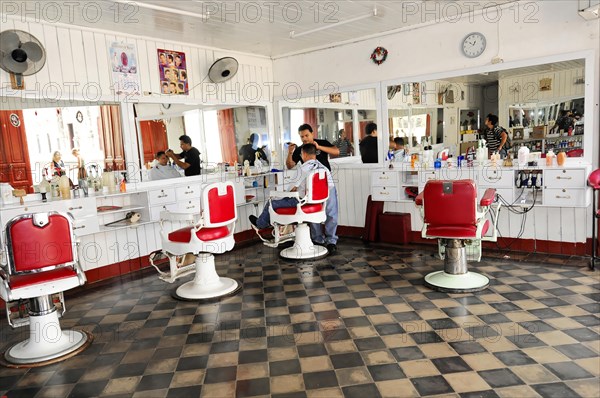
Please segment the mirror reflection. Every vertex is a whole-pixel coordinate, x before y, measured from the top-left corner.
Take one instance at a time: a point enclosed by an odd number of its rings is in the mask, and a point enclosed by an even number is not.
[[[312,127],[314,132],[314,138],[328,141],[339,149],[340,153],[334,161],[341,161],[360,162],[360,153],[359,149],[360,141],[367,136],[366,127],[369,123],[375,123],[377,118],[375,92],[375,88],[362,90],[330,94],[319,97],[304,98],[296,103],[282,105],[281,109],[282,121],[282,142],[286,144],[291,142],[297,145],[303,144],[297,131],[298,127],[306,123]]]
[[[147,170],[157,166],[156,154],[170,148],[176,153],[181,153],[179,138],[183,135],[190,137],[193,146],[199,150],[202,163],[202,173],[215,171],[220,164],[233,165],[237,163],[241,165],[247,160],[254,167],[259,160],[263,166],[268,166],[271,162],[272,153],[269,144],[268,124],[266,108],[262,106],[200,108],[196,105],[183,105],[135,104],[141,144],[140,156]],[[183,171],[177,165],[171,164],[173,168],[183,175]]]
[[[583,156],[585,71],[584,60],[568,61],[458,77],[415,83],[404,83],[388,87],[388,115],[390,138],[399,137],[403,138],[407,146],[416,151],[426,142],[439,151],[446,147],[452,156],[466,154],[477,147],[479,137],[490,140],[485,121],[489,114],[498,116],[498,126],[506,129],[512,148],[508,153],[515,153],[520,146],[527,146],[530,150],[545,153],[549,150],[563,150],[571,157]]]
[[[2,126],[2,145],[0,149],[0,181],[9,183],[16,189],[23,189],[33,193],[32,185],[40,183],[44,179],[49,180],[63,172],[76,184],[79,178],[85,178],[92,169],[97,176],[103,169],[114,170],[126,170],[121,123],[120,105],[76,105],[65,103],[53,103],[54,106],[7,110],[0,110],[0,122]]]

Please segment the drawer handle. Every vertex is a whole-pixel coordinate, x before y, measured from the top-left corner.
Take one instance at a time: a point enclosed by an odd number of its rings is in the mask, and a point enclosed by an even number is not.
[[[559,179],[570,180],[573,178],[571,177],[565,177],[558,176],[555,178]]]
[[[81,206],[77,206],[79,207],[69,207],[69,210],[83,209],[83,207]]]
[[[184,194],[192,194],[195,192],[193,191],[185,191]]]
[[[161,195],[157,196],[157,198],[164,198],[169,196],[166,194]]]
[[[380,175],[379,179],[382,180],[387,180],[390,178],[386,176],[382,177]]]
[[[83,225],[81,226],[73,227],[73,230],[80,229],[82,229],[86,227],[87,226]]]
[[[195,208],[195,206],[187,206],[186,209],[191,209]]]
[[[384,195],[389,195],[389,192],[379,192],[379,194]]]
[[[569,195],[564,196],[556,195],[556,198],[559,199],[569,199],[572,197]]]

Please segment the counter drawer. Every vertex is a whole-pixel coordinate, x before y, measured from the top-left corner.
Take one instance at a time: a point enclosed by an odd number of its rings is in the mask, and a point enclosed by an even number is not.
[[[180,186],[175,188],[176,192],[176,197],[178,201],[195,198],[199,200],[200,196],[200,184],[195,185],[190,183],[190,185]]]
[[[201,211],[200,200],[198,199],[193,199],[191,200],[185,201],[181,201],[177,202],[177,210],[175,211],[186,213],[200,213]]]
[[[74,220],[73,227],[73,231],[74,235],[79,236],[88,235],[93,234],[98,232],[100,228],[99,229],[98,217],[86,217],[84,218],[78,218]]]
[[[376,171],[372,173],[371,186],[376,187],[384,187],[395,186],[399,185],[398,172],[391,171]]]
[[[549,169],[544,172],[544,184],[546,188],[585,188],[586,186],[585,169]]]
[[[148,192],[149,202],[150,206],[155,205],[167,203],[171,203],[175,202],[176,198],[175,193],[175,189],[171,188],[166,188],[162,189],[153,190]]]
[[[575,207],[586,207],[586,190],[584,189],[565,188],[561,189],[553,189],[544,189],[544,195],[543,204],[546,206]]]
[[[178,208],[176,204],[172,203],[173,204],[168,204],[150,207],[150,215],[151,221],[159,221],[160,219],[160,212],[167,210],[170,211],[178,211],[177,208]]]
[[[514,185],[515,174],[512,169],[492,168],[483,168],[478,180],[478,185],[493,188],[508,188]]]
[[[400,201],[399,192],[399,188],[395,186],[392,187],[373,187],[371,191],[372,196],[372,200],[377,201]]]

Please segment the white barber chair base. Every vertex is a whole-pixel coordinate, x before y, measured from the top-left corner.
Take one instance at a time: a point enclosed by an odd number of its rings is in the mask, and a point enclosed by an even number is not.
[[[486,289],[489,285],[489,278],[481,274],[469,271],[462,274],[450,274],[443,271],[436,271],[425,276],[425,285],[435,290],[447,293],[464,293],[480,291]]]
[[[54,311],[48,314],[32,316],[30,318],[30,335],[29,339],[18,343],[9,348],[4,354],[4,358],[7,363],[6,365],[12,367],[20,367],[20,365],[28,367],[41,366],[60,361],[75,355],[85,349],[92,341],[92,336],[84,331],[78,331],[70,330],[62,331],[58,318],[58,311]]]
[[[213,254],[200,253],[195,260],[196,272],[193,280],[183,284],[176,289],[174,295],[177,299],[190,300],[198,300],[213,299],[236,293],[241,286],[239,282],[231,278],[221,277],[216,273],[214,258]]]
[[[316,259],[327,256],[328,252],[325,247],[313,244],[310,237],[310,229],[307,223],[302,223],[297,225],[295,232],[295,242],[293,246],[282,250],[280,253],[280,257],[292,260],[305,259]]]

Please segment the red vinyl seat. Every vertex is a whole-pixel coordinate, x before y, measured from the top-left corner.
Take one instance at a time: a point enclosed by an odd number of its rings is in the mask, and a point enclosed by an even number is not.
[[[597,208],[598,199],[597,198],[597,193],[600,189],[600,169],[595,169],[597,170],[592,171],[588,177],[587,184],[593,189],[592,196],[592,210],[593,214],[592,221],[592,253],[589,266],[592,271],[595,267],[595,262],[599,257],[597,254],[597,249],[598,245],[597,238],[597,219],[600,218],[600,209]]]
[[[151,264],[158,270],[160,279],[170,283],[184,276],[195,273],[194,280],[184,283],[176,289],[175,297],[188,300],[197,300],[210,299],[231,294],[238,290],[241,284],[233,279],[219,276],[216,271],[213,254],[219,254],[232,250],[235,243],[233,236],[237,217],[237,210],[233,182],[228,181],[209,184],[203,187],[201,197],[201,214],[170,212],[166,211],[161,213],[161,234],[162,250],[154,253],[150,256]],[[164,253],[169,260],[169,272],[163,272],[153,263],[158,253]],[[169,232],[165,231],[166,223],[176,224],[181,222],[191,224]],[[190,264],[185,263],[189,253],[195,257],[195,262]],[[199,215],[199,221],[195,220]]]
[[[467,258],[478,262],[481,257],[481,240],[488,240],[495,241],[497,237],[496,232],[496,227],[499,204],[494,206],[495,189],[487,189],[478,204],[477,199],[477,189],[473,180],[459,180],[453,181],[429,180],[424,189],[417,197],[414,203],[421,208],[423,220],[422,237],[429,239],[438,239],[439,256],[444,260],[444,271],[437,271],[429,274],[425,277],[425,281],[428,286],[437,290],[449,292],[459,292],[476,291],[484,289],[489,285],[489,279],[483,275],[467,271]],[[491,219],[485,217],[492,206]]]
[[[0,268],[0,296],[7,302],[6,308],[9,324],[13,327],[30,325],[29,339],[11,346],[5,353],[4,358],[7,362],[16,366],[38,366],[59,361],[70,357],[86,348],[92,342],[92,335],[84,331],[62,330],[59,321],[59,316],[63,314],[65,309],[63,292],[84,284],[86,280],[85,275],[79,264],[77,252],[77,245],[73,234],[72,219],[69,214],[56,212],[25,214],[14,218],[5,225],[7,263]],[[28,318],[19,318],[13,316],[12,308],[19,307],[20,300],[28,300]],[[56,307],[59,302],[61,310]]]

